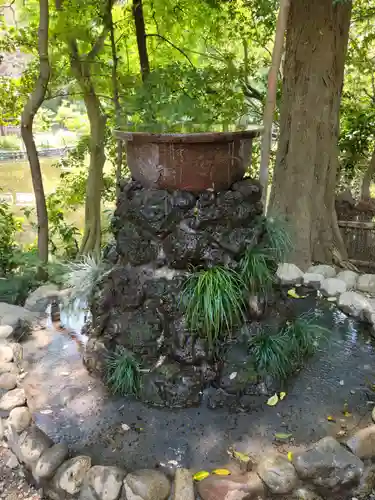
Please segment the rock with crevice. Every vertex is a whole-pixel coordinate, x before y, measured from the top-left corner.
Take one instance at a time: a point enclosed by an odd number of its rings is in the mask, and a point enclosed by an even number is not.
[[[360,276],[359,275],[357,282],[356,287],[359,291],[371,294],[375,294],[375,274],[364,274]]]
[[[305,273],[303,276],[303,284],[304,286],[316,289],[320,289],[322,283],[325,279],[323,275],[322,274],[312,273]]]
[[[362,461],[345,448],[332,437],[326,437],[317,442],[310,448],[302,453],[293,455],[293,464],[299,477],[310,482],[316,486],[325,490],[333,492],[352,487],[358,484],[364,471],[364,465]]]
[[[33,470],[33,475],[35,479],[46,478],[51,478],[57,469],[61,466],[64,461],[68,456],[69,452],[67,444],[63,442],[61,442],[45,450],[38,460]]]
[[[335,278],[326,278],[322,283],[321,288],[322,294],[328,297],[337,297],[345,292],[346,292],[347,287],[345,282],[339,279]]]
[[[280,263],[276,272],[276,276],[281,285],[293,285],[301,283],[303,278],[303,273],[295,264],[289,263],[282,263],[281,265]]]
[[[373,311],[373,307],[370,301],[362,294],[357,292],[351,291],[346,291],[340,295],[337,304],[340,309],[345,313],[361,320],[366,320],[367,315]]]
[[[34,425],[29,428],[21,438],[19,442],[19,455],[16,454],[20,460],[28,466],[33,467],[38,461],[41,456],[53,443],[51,439],[40,429]]]
[[[40,313],[44,313],[49,305],[52,301],[57,301],[60,296],[60,292],[58,286],[51,284],[46,284],[37,288],[37,289],[30,293],[25,302],[24,308],[30,311]]]
[[[254,471],[246,474],[233,474],[229,476],[221,476],[211,475],[198,483],[198,490],[201,500],[264,500],[266,497],[266,489],[260,477]]]
[[[369,459],[375,457],[375,424],[365,428],[358,431],[351,437],[347,440],[346,445],[355,455],[362,459]]]
[[[32,419],[31,414],[29,410],[25,405],[21,407],[17,407],[10,411],[9,417],[6,423],[11,426],[17,433],[20,433],[27,429],[31,423]]]
[[[350,270],[345,270],[340,272],[339,272],[336,277],[336,278],[341,280],[345,282],[347,287],[347,290],[355,290],[359,274],[355,272]]]
[[[171,488],[169,481],[165,475],[159,471],[145,469],[129,473],[124,480],[124,488],[123,492],[125,500],[165,500],[169,497]]]
[[[293,466],[287,458],[281,455],[276,455],[272,456],[266,457],[258,464],[257,473],[272,493],[277,494],[287,494],[294,490],[297,484],[298,480],[297,474]]]
[[[308,268],[307,273],[311,273],[323,275],[325,279],[329,278],[333,278],[336,276],[336,272],[335,268],[329,265],[313,265]]]
[[[25,405],[26,401],[25,391],[21,388],[17,388],[10,391],[4,394],[0,400],[0,410],[6,411],[10,411],[15,408],[21,406]]]
[[[125,475],[125,471],[119,468],[110,466],[93,466],[86,475],[82,489],[80,493],[79,500],[118,500],[121,492]]]
[[[58,493],[73,495],[78,494],[82,486],[87,473],[91,467],[91,457],[82,455],[73,458],[65,462],[58,468],[54,477],[53,478],[51,486],[54,491]]]
[[[179,468],[175,471],[174,488],[173,500],[195,500],[194,488],[192,476],[191,471],[187,469]]]

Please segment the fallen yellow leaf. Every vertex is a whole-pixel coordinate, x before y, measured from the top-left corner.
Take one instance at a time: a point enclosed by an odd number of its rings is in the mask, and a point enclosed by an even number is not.
[[[282,400],[286,397],[286,393],[284,392],[280,392],[279,399]]]
[[[250,457],[247,455],[241,452],[239,452],[235,450],[233,450],[232,454],[234,455],[232,456],[242,462],[247,463],[250,461]]]
[[[226,476],[231,475],[231,471],[230,471],[227,469],[222,468],[220,469],[221,468],[212,470],[212,474],[218,475],[221,476]]]
[[[293,454],[292,452],[288,452],[287,456],[289,461],[292,461],[293,459]]]
[[[267,405],[271,406],[275,406],[279,401],[279,398],[277,394],[274,394],[273,396],[268,399],[267,404]]]
[[[207,471],[205,471],[203,470],[198,472],[193,475],[193,479],[196,481],[201,481],[206,478],[211,474]]]
[[[350,417],[353,415],[348,411],[343,411],[343,415],[346,417]]]
[[[288,433],[275,433],[275,438],[281,440],[283,440],[288,439],[292,437],[292,434]]]
[[[331,422],[336,422],[335,418],[332,416],[327,416],[327,420]]]
[[[296,288],[291,288],[293,289],[288,290],[287,295],[292,298],[298,299],[303,298],[307,297],[306,296],[302,296],[298,294],[297,293],[295,289]]]

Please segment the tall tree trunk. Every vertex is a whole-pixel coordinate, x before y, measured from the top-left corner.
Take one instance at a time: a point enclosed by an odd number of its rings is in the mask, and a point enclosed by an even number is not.
[[[294,247],[289,260],[305,268],[313,261],[332,262],[339,256],[346,258],[345,248],[338,227],[334,204],[338,157],[339,110],[351,12],[351,2],[335,3],[331,0],[310,0],[306,2],[291,0],[288,22],[281,113],[281,129],[270,203],[270,211],[284,215],[293,229]]]
[[[116,127],[119,126],[121,113],[121,108],[119,96],[118,75],[117,76],[118,61],[114,30],[112,11],[112,1],[110,0],[108,4],[108,9],[109,11],[108,16],[110,28],[111,50],[113,63],[112,66],[112,87],[115,116]],[[120,182],[122,174],[123,152],[123,144],[122,140],[116,140],[116,195],[119,196],[120,192]]]
[[[371,183],[375,173],[375,146],[373,152],[373,153],[365,173],[363,177],[361,189],[361,198],[363,201],[367,201],[371,199],[370,190]]]
[[[38,254],[40,261],[44,264],[48,262],[48,217],[43,183],[40,164],[36,146],[33,135],[33,121],[36,114],[44,100],[48,85],[50,76],[50,67],[48,50],[49,28],[49,5],[48,0],[39,0],[39,7],[40,11],[39,16],[38,43],[39,67],[39,75],[34,88],[23,110],[21,118],[21,134],[26,148],[31,174],[36,203],[38,234]]]
[[[268,86],[266,103],[264,108],[263,123],[264,130],[262,137],[260,167],[260,182],[263,189],[262,198],[265,211],[267,206],[269,175],[269,167],[272,138],[272,128],[276,103],[278,75],[283,51],[285,31],[286,30],[289,8],[290,4],[290,0],[281,0],[280,5],[276,28],[276,32],[272,56],[271,66],[268,75]]]
[[[146,34],[143,10],[142,0],[133,0],[133,16],[135,25],[137,42],[142,80],[145,81],[150,72],[146,38]]]
[[[80,254],[91,254],[100,255],[101,235],[101,198],[103,186],[103,169],[105,161],[105,138],[106,116],[102,110],[99,99],[96,93],[91,75],[92,58],[88,57],[80,58],[76,41],[70,41],[71,55],[71,64],[72,70],[82,91],[84,101],[90,124],[90,161],[86,189],[85,212],[85,226],[83,239],[80,250]]]

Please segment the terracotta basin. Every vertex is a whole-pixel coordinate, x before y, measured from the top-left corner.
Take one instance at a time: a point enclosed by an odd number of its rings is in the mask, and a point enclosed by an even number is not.
[[[133,178],[141,182],[144,187],[171,190],[183,190],[195,192],[199,192],[209,189],[219,191],[227,189],[235,182],[241,179],[251,161],[252,143],[253,138],[259,136],[263,130],[260,126],[252,129],[240,132],[233,132],[169,134],[158,134],[135,132],[115,131],[115,136],[126,143],[127,155],[127,162]]]

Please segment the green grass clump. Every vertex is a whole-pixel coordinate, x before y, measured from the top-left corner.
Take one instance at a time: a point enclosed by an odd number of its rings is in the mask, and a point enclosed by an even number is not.
[[[77,301],[84,303],[88,303],[95,286],[103,276],[106,271],[106,266],[101,259],[88,255],[90,256],[84,256],[79,262],[72,262],[66,265],[67,272],[64,277],[64,282],[67,287],[70,288],[69,303],[72,304]]]
[[[315,354],[320,342],[326,338],[329,332],[330,331],[316,323],[315,317],[314,313],[309,312],[303,314],[287,324],[284,330],[291,348],[291,352],[296,363],[301,363],[306,358]]]
[[[183,300],[185,304],[185,312],[188,325],[191,330],[199,332],[207,340],[210,349],[214,349],[219,339],[223,339],[226,335],[243,316],[245,304],[244,301],[244,284],[236,271],[221,266],[217,266],[204,270],[198,271],[188,278],[184,286],[183,295]]]
[[[306,313],[289,322],[278,332],[274,332],[268,327],[263,328],[250,342],[250,347],[254,355],[255,363],[258,373],[263,376],[270,375],[277,379],[282,380],[286,379],[291,373],[300,367],[307,358],[315,354],[320,342],[327,336],[328,330],[316,323],[314,313]]]
[[[141,377],[140,366],[138,362],[131,353],[121,346],[117,346],[115,352],[110,355],[107,361],[107,375],[106,379],[108,385],[114,394],[127,395],[137,395],[141,386]]]
[[[292,370],[291,360],[289,356],[289,348],[287,338],[284,332],[276,333],[271,332],[269,328],[263,328],[250,342],[250,348],[252,348],[255,360],[255,365],[258,372],[261,376],[270,375],[276,379],[285,380]]]
[[[292,248],[292,240],[289,227],[284,219],[277,215],[271,215],[263,220],[266,237],[266,250],[270,257],[277,263],[284,262]]]
[[[240,262],[240,269],[241,277],[247,288],[250,292],[255,294],[258,293],[267,294],[271,288],[274,281],[274,274],[275,266],[268,252],[262,248],[255,247],[246,251]]]

